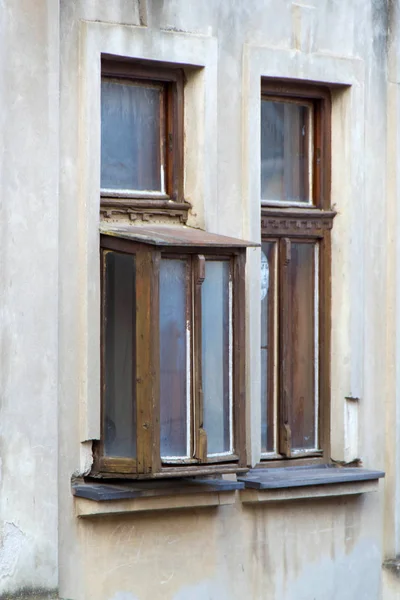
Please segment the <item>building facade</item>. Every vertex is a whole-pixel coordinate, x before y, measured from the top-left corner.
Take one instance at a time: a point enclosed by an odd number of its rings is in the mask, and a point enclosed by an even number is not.
[[[34,0],[0,0],[0,345],[0,598],[84,600],[235,600],[239,598],[301,600],[400,599],[400,371],[400,335],[399,188],[400,140],[400,3],[396,0]]]

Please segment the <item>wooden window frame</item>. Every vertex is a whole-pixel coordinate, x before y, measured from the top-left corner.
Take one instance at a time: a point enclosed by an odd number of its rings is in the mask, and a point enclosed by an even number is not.
[[[277,453],[262,453],[260,466],[278,467],[330,462],[330,349],[331,327],[331,231],[335,214],[330,205],[331,169],[331,97],[329,88],[314,84],[306,84],[294,81],[281,81],[262,79],[261,86],[261,98],[265,100],[313,103],[313,126],[312,203],[303,205],[263,201],[261,207],[261,241],[277,243],[278,261],[277,284],[280,288],[278,292],[278,324],[284,301],[282,285],[284,274],[283,260],[279,253],[286,243],[301,241],[319,245],[318,312],[318,392],[319,401],[318,412],[319,451],[313,450],[293,453],[287,447],[285,419],[290,401],[285,395],[287,373],[283,373],[283,357],[287,355],[285,335],[278,331],[278,374],[277,424]],[[268,379],[272,368],[268,364]],[[270,409],[267,404],[267,422]],[[266,385],[270,388],[269,378]]]
[[[145,61],[137,62],[121,58],[117,59],[108,55],[103,55],[101,61],[101,79],[119,80],[142,84],[154,85],[162,88],[164,110],[161,111],[161,126],[164,131],[163,140],[159,153],[164,156],[165,164],[165,194],[157,193],[153,194],[127,191],[122,193],[114,192],[110,190],[101,190],[100,209],[101,213],[108,217],[114,214],[128,214],[132,220],[141,215],[143,220],[149,220],[153,215],[178,217],[182,222],[186,222],[188,210],[191,205],[184,200],[184,91],[185,77],[183,69],[162,63]]]
[[[94,463],[91,475],[98,477],[141,479],[239,472],[246,469],[245,424],[245,285],[245,248],[208,248],[192,246],[162,248],[101,234],[101,273],[104,269],[103,251],[108,250],[136,256],[136,284],[136,448],[137,459],[107,457],[104,453],[105,397],[104,372],[104,277],[102,274],[101,362],[101,440],[94,443]],[[192,389],[191,408],[194,417],[191,435],[200,450],[196,458],[168,461],[162,461],[160,454],[160,385],[159,362],[160,358],[159,335],[159,269],[162,256],[177,258],[193,256],[197,275],[197,283],[193,287],[193,294],[201,297],[201,280],[204,275],[200,262],[195,257],[229,260],[232,266],[232,315],[233,337],[232,351],[233,375],[232,454],[207,457],[202,450],[204,438],[202,430],[201,365],[201,306],[199,298],[193,304],[195,309],[192,313],[193,324],[192,379],[197,382]]]
[[[271,81],[264,78],[261,83],[261,99],[266,100],[296,103],[306,102],[313,105],[313,128],[312,135],[314,151],[312,165],[313,169],[312,178],[312,204],[295,204],[274,202],[273,206],[277,208],[292,208],[330,210],[331,164],[331,98],[329,89],[318,85],[299,83],[292,81]],[[271,206],[271,202],[263,201],[262,206]]]

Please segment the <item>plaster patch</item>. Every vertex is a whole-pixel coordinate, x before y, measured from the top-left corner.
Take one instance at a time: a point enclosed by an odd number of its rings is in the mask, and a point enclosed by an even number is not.
[[[24,534],[14,523],[5,523],[4,525],[0,543],[0,579],[12,576],[14,572],[22,547],[24,540]]]
[[[93,461],[92,441],[81,442],[80,449],[80,456],[81,470],[82,474],[86,475],[90,473],[92,467]]]
[[[73,473],[73,477],[79,477],[87,475],[90,473],[93,463],[92,439],[84,442],[81,442],[80,447],[80,467]]]

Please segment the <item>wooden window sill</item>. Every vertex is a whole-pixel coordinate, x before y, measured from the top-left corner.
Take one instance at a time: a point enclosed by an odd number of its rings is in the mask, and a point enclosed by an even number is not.
[[[75,482],[72,486],[72,492],[75,498],[76,515],[81,518],[132,513],[144,511],[207,507],[215,507],[235,503],[235,491],[245,488],[242,482],[214,479],[179,479],[177,480],[162,480],[119,483]]]
[[[322,465],[315,467],[294,467],[267,469],[252,469],[246,475],[238,477],[238,480],[244,483],[245,489],[240,492],[240,498],[243,503],[271,502],[309,498],[351,495],[377,491],[380,478],[384,477],[384,472],[358,468],[340,468],[328,465]]]

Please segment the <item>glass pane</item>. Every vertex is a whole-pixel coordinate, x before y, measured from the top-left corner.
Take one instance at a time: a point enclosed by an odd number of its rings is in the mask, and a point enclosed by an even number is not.
[[[261,100],[261,198],[264,200],[290,202],[300,202],[309,203],[311,198],[312,165],[311,156],[312,147],[311,142],[311,106],[304,104]]]
[[[121,457],[136,457],[136,389],[135,384],[136,374],[134,370],[136,345],[135,298],[135,260],[134,256],[110,252],[105,252],[105,259],[104,339],[105,349],[104,357],[105,397],[104,450],[106,456]]]
[[[205,279],[202,285],[202,378],[204,401],[204,428],[207,434],[208,448],[208,455],[231,451],[232,444],[231,437],[232,354],[232,309],[230,277],[230,263],[226,261],[205,261]]]
[[[190,430],[188,404],[190,396],[188,389],[190,369],[187,364],[187,350],[190,343],[187,321],[187,261],[176,259],[162,259],[160,269],[160,386],[161,418],[160,422],[161,434],[161,457],[183,457],[188,456],[189,452],[187,437]]]
[[[292,435],[292,449],[311,449],[316,447],[316,421],[317,405],[316,370],[318,357],[315,351],[318,342],[317,319],[314,311],[318,308],[316,283],[318,275],[315,269],[315,245],[304,243],[291,243],[291,261],[287,264],[290,295],[289,299],[291,318],[289,326],[290,337],[291,359],[288,364],[292,389],[292,400],[289,408],[290,424]]]
[[[161,88],[103,80],[101,87],[101,188],[115,190],[162,191],[161,159],[160,148],[160,114]]]
[[[275,431],[277,415],[277,338],[277,300],[276,296],[277,290],[276,278],[277,274],[277,246],[276,242],[263,242],[261,257],[261,448],[262,452],[272,452],[276,450],[275,443]]]

